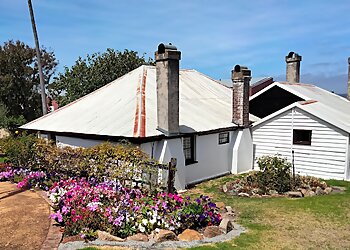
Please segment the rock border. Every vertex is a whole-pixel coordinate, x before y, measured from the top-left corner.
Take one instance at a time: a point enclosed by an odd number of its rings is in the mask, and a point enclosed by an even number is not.
[[[53,219],[50,219],[50,223],[48,232],[46,237],[43,243],[42,242],[41,250],[56,250],[58,249],[63,237],[63,233],[62,233],[61,229]],[[50,199],[48,198],[47,193],[46,191],[40,190],[32,190],[35,192],[47,202],[49,206],[49,214],[51,214],[54,212],[52,207],[52,203]]]
[[[171,248],[169,249],[176,248],[188,248],[197,246],[207,244],[217,243],[233,239],[246,231],[246,229],[240,225],[232,222],[234,229],[226,234],[219,235],[212,238],[204,238],[203,240],[187,241],[168,241],[156,243],[158,242],[151,240],[147,242],[133,241],[118,242],[112,241],[108,241],[96,240],[88,243],[79,241],[71,242],[60,244],[58,250],[72,250],[79,249],[87,247],[115,246],[124,247],[128,247],[134,249],[160,249]]]
[[[323,188],[319,186],[315,187],[303,187],[296,189],[298,190],[290,191],[281,194],[274,190],[270,190],[269,194],[261,194],[253,192],[253,194],[248,193],[244,192],[236,193],[235,194],[233,190],[229,190],[227,186],[227,183],[225,183],[222,188],[221,191],[224,193],[233,197],[252,198],[287,198],[300,198],[318,196],[335,194],[340,193],[342,193],[346,191],[346,187],[334,186],[327,186]],[[254,190],[256,189],[251,189]]]

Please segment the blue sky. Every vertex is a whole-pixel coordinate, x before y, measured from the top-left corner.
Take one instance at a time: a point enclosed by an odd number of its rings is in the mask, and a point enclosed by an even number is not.
[[[301,70],[303,82],[314,83],[329,90],[345,93],[347,78],[347,59],[350,55],[350,0],[329,1],[325,0],[291,1],[283,0],[245,1],[222,0],[218,1],[194,0],[165,1],[157,0],[146,0],[111,1],[103,0],[32,0],[41,44],[54,50],[60,64],[58,70],[62,70],[64,65],[71,66],[79,56],[104,51],[109,47],[118,50],[130,49],[143,53],[152,58],[159,42],[173,42],[182,52],[181,68],[192,68],[217,79],[230,77],[230,71],[235,64],[245,65],[252,69],[253,76],[272,76],[282,81],[285,77],[285,57],[289,51],[294,51],[303,56]],[[27,3],[25,0],[0,0],[0,42],[17,39],[34,46]]]

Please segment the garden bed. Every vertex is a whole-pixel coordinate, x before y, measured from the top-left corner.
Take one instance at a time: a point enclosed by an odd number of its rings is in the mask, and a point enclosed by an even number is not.
[[[0,180],[17,182],[17,187],[22,189],[39,188],[46,190],[54,211],[50,217],[56,221],[64,230],[64,237],[79,236],[83,241],[102,240],[110,240],[120,242],[128,240],[154,242],[158,243],[169,240],[179,240],[183,241],[202,240],[230,232],[233,228],[233,216],[232,209],[220,209],[206,196],[201,195],[195,198],[185,197],[175,193],[158,192],[142,189],[125,187],[118,181],[107,180],[100,182],[94,179],[78,178],[71,178],[53,183],[51,187],[47,186],[49,175],[42,171],[31,171],[7,167],[6,171],[0,172]]]
[[[291,169],[291,165],[287,160],[276,155],[277,156],[263,156],[258,159],[258,165],[261,171],[250,172],[250,173],[237,176],[236,179],[225,183],[222,187],[222,191],[227,194],[234,196],[245,197],[291,197],[296,198],[309,197],[319,195],[327,195],[331,193],[336,193],[343,192],[344,188],[333,186],[334,187],[328,186],[326,182],[318,178],[310,176],[302,176],[292,173]]]

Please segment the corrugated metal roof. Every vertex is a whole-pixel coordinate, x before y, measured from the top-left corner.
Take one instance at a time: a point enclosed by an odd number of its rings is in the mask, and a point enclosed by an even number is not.
[[[22,129],[86,134],[130,137],[145,137],[163,135],[157,128],[156,71],[154,66],[142,66],[101,88],[49,114],[24,125]],[[180,70],[180,81],[179,85],[180,97],[180,133],[201,132],[238,126],[232,123],[232,91],[214,80],[194,70]]]
[[[275,83],[262,90],[251,97],[250,100],[255,98],[271,88],[277,86],[305,100],[307,102],[299,102],[292,104],[287,107],[272,114],[260,120],[253,125],[255,126],[293,107],[297,107],[302,109],[333,125],[349,133],[350,133],[350,101],[338,95],[318,87],[314,85],[298,83],[294,84],[287,83],[275,82]]]
[[[251,82],[250,80],[250,85],[251,87],[256,86],[265,82],[274,79],[271,77],[252,77]],[[232,88],[232,84],[233,84],[231,79],[223,79],[218,81],[220,82],[220,83],[228,87]]]

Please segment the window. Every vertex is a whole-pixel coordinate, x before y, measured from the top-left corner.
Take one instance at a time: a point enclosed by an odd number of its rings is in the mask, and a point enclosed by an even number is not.
[[[293,144],[300,145],[311,145],[311,140],[312,130],[304,130],[294,129],[293,132]]]
[[[219,144],[224,144],[229,143],[229,132],[225,132],[223,133],[219,133]]]
[[[185,165],[189,165],[190,164],[195,163],[195,137],[193,136],[183,137],[183,148],[185,159]]]

